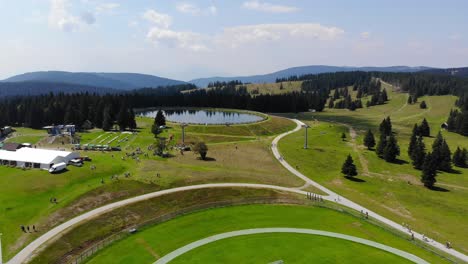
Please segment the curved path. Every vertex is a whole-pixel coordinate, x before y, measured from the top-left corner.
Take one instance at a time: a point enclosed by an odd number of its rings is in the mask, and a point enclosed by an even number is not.
[[[311,229],[289,228],[257,228],[255,229],[247,229],[224,233],[215,235],[199,240],[177,249],[157,260],[154,264],[166,264],[179,256],[204,245],[217,241],[229,238],[254,234],[277,233],[289,233],[304,234],[324,236],[346,240],[362,244],[386,251],[416,263],[421,264],[429,264],[426,261],[410,253],[372,241],[352,236],[331,232]]]
[[[411,230],[411,232],[406,228],[399,224],[378,214],[343,197],[314,181],[301,173],[288,164],[281,155],[277,147],[278,142],[284,137],[292,133],[299,131],[304,124],[304,123],[296,119],[291,119],[298,125],[294,130],[281,134],[274,139],[272,143],[272,150],[275,157],[282,165],[292,173],[303,180],[308,184],[314,186],[329,195],[323,198],[327,200],[332,200],[338,203],[361,212],[366,212],[370,215],[368,216],[409,235],[413,233],[415,238],[424,242],[436,248],[468,263],[468,256],[456,250],[447,248],[446,246],[436,241],[428,239],[421,234]]]
[[[238,187],[264,189],[269,189],[290,192],[305,195],[310,192],[303,191],[296,188],[291,188],[271,185],[259,184],[229,183],[219,183],[217,184],[205,184],[181,187],[154,192],[112,203],[95,209],[71,219],[53,228],[26,246],[7,263],[12,264],[26,263],[32,257],[35,252],[39,250],[50,240],[61,235],[69,229],[79,224],[118,208],[128,205],[168,194],[185,191],[207,188],[215,188]],[[322,196],[324,200],[334,201],[348,207],[359,211],[368,212],[369,216],[386,224],[398,230],[408,233],[407,229],[400,225],[365,208],[347,199],[341,197],[337,194],[307,177],[296,170],[285,161],[281,156],[277,148],[279,140],[289,134],[299,131],[304,123],[298,120],[293,119],[297,126],[294,130],[281,134],[274,139],[272,145],[272,150],[275,157],[282,165],[292,173],[305,181],[306,185],[311,185],[328,194],[328,196]],[[468,256],[465,255],[453,249],[448,249],[440,243],[433,241],[425,242],[438,249],[458,258],[468,262]],[[422,235],[414,232],[415,239],[423,240]]]
[[[235,187],[261,189],[268,189],[288,192],[306,195],[311,192],[302,191],[297,189],[272,185],[258,184],[230,183],[219,183],[217,184],[205,184],[181,187],[159,191],[127,199],[109,204],[95,209],[71,219],[61,224],[50,230],[26,246],[7,263],[12,264],[18,264],[27,262],[40,247],[46,244],[50,240],[57,237],[68,229],[89,220],[116,209],[125,206],[150,199],[165,195],[185,191],[209,188],[224,188]]]

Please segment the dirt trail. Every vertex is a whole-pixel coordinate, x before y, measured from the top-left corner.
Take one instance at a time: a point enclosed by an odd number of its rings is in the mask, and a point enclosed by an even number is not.
[[[352,126],[347,124],[342,124],[348,127],[350,136],[351,138],[351,142],[353,146],[353,151],[358,154],[359,159],[363,172],[362,174],[368,176],[369,176],[368,162],[359,150],[358,145],[356,141],[357,134],[355,130]]]

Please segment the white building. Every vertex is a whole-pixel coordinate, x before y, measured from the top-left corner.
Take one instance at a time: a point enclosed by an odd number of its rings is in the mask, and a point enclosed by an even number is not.
[[[68,164],[70,160],[80,157],[80,154],[76,152],[72,152],[51,150],[42,149],[30,148],[23,147],[16,150],[17,151],[0,150],[0,165],[20,167],[38,168],[47,170],[54,164],[63,162]]]

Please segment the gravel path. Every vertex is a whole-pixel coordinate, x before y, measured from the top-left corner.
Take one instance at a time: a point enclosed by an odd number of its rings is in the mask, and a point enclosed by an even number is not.
[[[61,235],[71,228],[77,225],[116,209],[125,206],[157,197],[169,194],[185,191],[210,188],[220,188],[239,187],[244,188],[267,189],[282,191],[306,195],[308,192],[292,188],[271,185],[259,184],[229,183],[219,183],[217,184],[205,184],[188,186],[164,190],[151,193],[127,199],[109,204],[95,209],[71,219],[66,222],[61,224],[50,230],[29,244],[24,248],[7,263],[10,264],[14,264],[25,263],[31,259],[34,254],[38,252],[38,250],[50,240]]]
[[[316,235],[342,239],[362,244],[386,251],[409,260],[415,263],[422,264],[429,264],[426,261],[414,255],[407,252],[372,241],[356,237],[343,234],[318,230],[310,229],[288,228],[259,228],[255,229],[249,229],[241,230],[219,234],[202,239],[194,242],[175,250],[168,254],[157,260],[154,264],[166,264],[178,257],[194,249],[213,242],[234,237],[256,234],[275,233],[290,233],[303,234]]]

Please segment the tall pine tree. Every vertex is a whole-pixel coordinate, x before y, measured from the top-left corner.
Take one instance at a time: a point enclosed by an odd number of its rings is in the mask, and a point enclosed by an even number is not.
[[[435,183],[436,183],[437,169],[437,165],[432,154],[433,153],[428,153],[425,158],[424,161],[422,168],[422,172],[421,181],[424,185],[426,187],[432,189]]]
[[[369,150],[373,148],[376,144],[374,136],[371,130],[369,129],[366,134],[364,138],[364,144]]]
[[[357,171],[356,167],[352,158],[351,155],[348,155],[342,167],[342,168],[341,172],[347,177],[353,177],[357,175],[358,174]]]
[[[425,145],[423,141],[423,137],[418,137],[414,148],[410,155],[411,160],[412,158],[412,163],[415,169],[422,169],[423,164],[425,159],[426,153]]]
[[[429,137],[430,135],[430,127],[426,119],[427,118],[424,118],[420,126],[419,127],[419,131],[420,135],[424,136],[425,137]]]
[[[400,154],[400,149],[398,145],[396,137],[394,135],[390,135],[387,141],[387,143],[383,151],[383,158],[388,162],[395,162]]]

